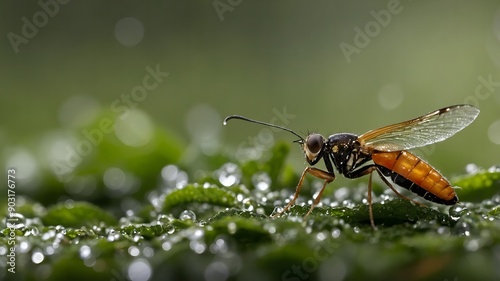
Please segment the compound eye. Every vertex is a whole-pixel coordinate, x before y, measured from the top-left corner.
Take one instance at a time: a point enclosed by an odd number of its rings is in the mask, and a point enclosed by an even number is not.
[[[306,143],[307,149],[313,154],[317,154],[321,149],[322,148],[324,139],[323,138],[320,134],[312,134],[307,138]]]

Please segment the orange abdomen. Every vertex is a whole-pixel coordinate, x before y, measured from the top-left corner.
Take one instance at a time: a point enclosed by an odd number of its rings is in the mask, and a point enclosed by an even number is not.
[[[373,152],[372,157],[375,164],[382,166],[404,178],[440,199],[452,203],[451,201],[456,201],[456,194],[448,181],[435,169],[423,160],[407,151],[396,151],[394,152]],[[439,201],[431,198],[425,198],[431,201]],[[401,185],[413,191],[411,187]],[[394,177],[393,180],[397,183]]]

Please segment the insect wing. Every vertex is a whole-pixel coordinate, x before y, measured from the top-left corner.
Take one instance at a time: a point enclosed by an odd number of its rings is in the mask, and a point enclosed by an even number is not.
[[[373,130],[367,132],[358,137],[359,143],[371,149],[388,152],[392,151],[407,150],[413,148],[420,147],[445,140],[472,123],[479,113],[480,110],[470,105],[457,105],[449,107],[443,108],[414,119]]]

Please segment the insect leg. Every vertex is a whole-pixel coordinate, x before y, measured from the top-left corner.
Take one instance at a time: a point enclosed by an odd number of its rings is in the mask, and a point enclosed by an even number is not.
[[[276,214],[271,217],[275,217],[279,216],[285,212],[290,209],[290,208],[295,202],[298,197],[305,177],[307,173],[309,173],[314,176],[321,179],[325,180],[324,184],[310,209],[304,218],[308,216],[317,204],[318,204],[322,194],[327,184],[331,182],[335,179],[335,176],[325,171],[312,167],[306,167],[302,174],[297,186],[293,197],[291,201],[285,206],[283,210]]]
[[[370,223],[373,230],[376,230],[376,226],[375,226],[373,213],[372,204],[372,174],[373,170],[372,168],[369,174],[368,191],[368,199],[369,209]]]
[[[373,230],[376,230],[376,226],[375,226],[373,213],[372,202],[372,172],[375,170],[379,171],[375,165],[368,165],[362,167],[358,169],[345,174],[346,177],[351,178],[356,178],[369,174],[368,191],[368,201],[369,213],[370,223],[372,227]]]

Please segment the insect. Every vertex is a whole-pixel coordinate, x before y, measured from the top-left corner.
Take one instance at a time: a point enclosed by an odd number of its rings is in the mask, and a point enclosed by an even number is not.
[[[224,124],[233,119],[238,119],[280,129],[291,133],[299,138],[296,142],[300,144],[306,160],[310,166],[306,167],[301,176],[292,199],[281,212],[275,215],[280,215],[287,211],[294,203],[298,197],[305,177],[308,173],[324,181],[323,185],[305,217],[309,215],[318,203],[327,184],[335,180],[334,166],[341,175],[352,180],[369,174],[368,187],[368,200],[370,221],[372,228],[376,229],[374,221],[372,205],[372,173],[376,171],[383,181],[400,197],[419,203],[399,193],[393,186],[387,178],[390,178],[392,182],[432,202],[445,205],[453,205],[458,202],[458,198],[449,181],[439,172],[429,164],[407,150],[428,145],[445,140],[472,123],[479,113],[478,109],[470,105],[463,104],[446,107],[413,119],[369,131],[361,135],[346,133],[334,134],[325,139],[321,134],[313,133],[309,134],[305,139],[290,129],[273,124],[250,119],[239,115],[225,117]],[[322,159],[327,170],[312,167]]]

